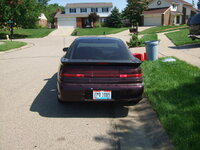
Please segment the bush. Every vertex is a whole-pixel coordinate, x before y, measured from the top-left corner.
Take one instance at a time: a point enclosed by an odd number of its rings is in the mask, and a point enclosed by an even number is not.
[[[130,47],[138,47],[142,45],[142,41],[138,38],[138,35],[134,34],[133,33],[132,37],[128,43],[127,41],[127,45]]]
[[[97,28],[101,27],[101,23],[100,22],[96,22],[95,25],[96,29]]]

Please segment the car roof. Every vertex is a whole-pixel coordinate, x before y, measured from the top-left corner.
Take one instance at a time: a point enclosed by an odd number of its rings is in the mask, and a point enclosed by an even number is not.
[[[114,41],[112,40],[117,41],[122,41],[120,39],[111,37],[79,37],[75,39],[77,40],[75,41],[86,40],[107,40]]]

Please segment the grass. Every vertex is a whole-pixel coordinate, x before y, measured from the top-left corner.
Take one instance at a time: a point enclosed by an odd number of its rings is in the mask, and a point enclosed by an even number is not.
[[[141,38],[139,39],[142,41],[142,45],[140,46],[145,46],[145,41],[151,41],[158,40],[158,38],[157,34],[146,34]]]
[[[193,40],[190,38],[188,38],[189,30],[187,29],[185,29],[180,31],[168,33],[166,34],[169,39],[177,46],[183,45],[196,43],[200,43],[200,39]]]
[[[55,29],[15,29],[14,32],[14,37],[15,39],[26,38],[41,38],[46,36]],[[10,33],[10,31],[1,31],[0,29],[0,39],[6,39],[6,35],[9,35]]]
[[[81,36],[85,36],[89,35],[87,36],[94,35],[104,35],[113,34],[126,30],[130,29],[126,27],[122,28],[118,28],[105,27],[101,27],[97,28],[79,28],[75,29],[73,33],[72,34],[73,36],[75,31],[79,33],[76,35]]]
[[[162,62],[162,59],[156,61],[147,61],[142,64],[144,74],[145,88],[145,93],[152,105],[152,106],[157,113],[162,124],[166,130],[176,149],[179,150],[195,150],[199,149],[200,145],[200,91],[200,69],[177,59],[177,62]]]
[[[151,34],[165,32],[176,30],[185,29],[189,28],[188,27],[187,25],[181,25],[177,26],[159,26],[150,28],[145,30],[139,33],[142,34]]]
[[[16,48],[19,48],[28,44],[24,42],[14,41],[4,41],[3,40],[4,44],[0,44],[0,51],[5,51]]]

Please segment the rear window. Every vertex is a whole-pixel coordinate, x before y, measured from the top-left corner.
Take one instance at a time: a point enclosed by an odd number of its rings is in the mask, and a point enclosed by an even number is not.
[[[128,60],[129,58],[128,50],[127,49],[123,42],[121,41],[109,39],[81,39],[75,42],[77,43],[73,46],[71,56],[72,54],[71,59],[84,59],[101,60]]]

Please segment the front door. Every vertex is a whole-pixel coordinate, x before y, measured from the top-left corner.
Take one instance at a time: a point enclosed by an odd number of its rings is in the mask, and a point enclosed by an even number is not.
[[[83,21],[83,27],[87,27],[85,28],[90,27],[91,27],[91,24],[88,18],[84,18]]]

